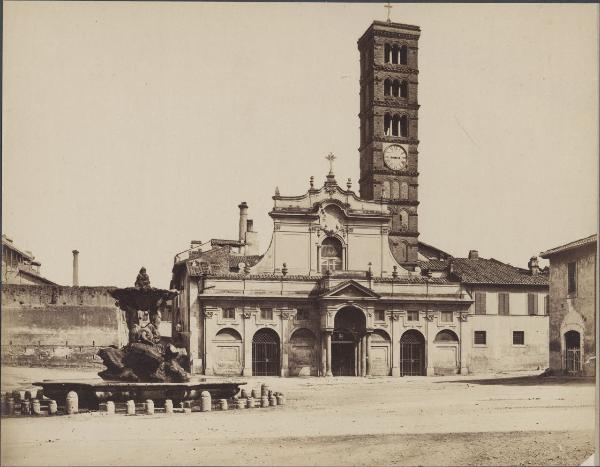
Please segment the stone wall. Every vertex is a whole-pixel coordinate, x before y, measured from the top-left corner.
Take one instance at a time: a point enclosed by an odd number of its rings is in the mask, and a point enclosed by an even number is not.
[[[582,372],[586,375],[595,375],[596,339],[596,253],[595,244],[586,247],[564,252],[550,257],[550,366],[553,370],[561,372],[565,369],[565,345],[564,334],[570,331],[575,331],[581,334]],[[577,287],[574,293],[568,293],[568,277],[567,266],[569,262],[576,262]]]
[[[95,355],[99,347],[112,345],[121,346],[126,342],[127,336],[126,325],[121,311],[115,305],[115,301],[109,294],[110,287],[76,287],[33,285],[9,285],[2,286],[2,335],[1,356],[2,364],[36,366],[101,366],[101,360]]]

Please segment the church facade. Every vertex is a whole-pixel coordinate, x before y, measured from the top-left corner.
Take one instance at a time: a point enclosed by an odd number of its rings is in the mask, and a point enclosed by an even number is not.
[[[271,213],[273,232],[267,251],[260,251],[246,203],[240,203],[238,240],[213,239],[205,243],[194,243],[189,250],[175,257],[171,287],[180,290],[174,304],[173,331],[188,347],[192,372],[209,375],[308,376],[392,376],[448,374],[545,368],[548,362],[548,318],[537,302],[544,302],[548,291],[548,278],[532,259],[529,269],[519,269],[492,259],[480,258],[473,250],[467,258],[458,258],[419,241],[418,225],[417,48],[420,31],[418,27],[387,22],[374,22],[358,42],[361,63],[360,162],[359,195],[353,191],[350,180],[341,187],[331,169],[323,184],[316,186],[311,176],[306,193],[291,197],[275,192]]]

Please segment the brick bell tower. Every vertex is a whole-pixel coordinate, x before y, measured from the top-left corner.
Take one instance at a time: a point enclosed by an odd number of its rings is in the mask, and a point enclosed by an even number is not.
[[[391,250],[397,262],[410,269],[416,264],[418,252],[418,108],[417,90],[418,84],[418,42],[421,29],[417,26],[395,23],[388,21],[374,21],[358,41],[358,48],[360,52],[360,181],[360,197],[369,200],[379,200],[388,204],[393,215],[389,238]]]

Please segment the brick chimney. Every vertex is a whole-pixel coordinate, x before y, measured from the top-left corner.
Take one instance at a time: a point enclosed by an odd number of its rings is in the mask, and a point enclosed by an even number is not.
[[[248,210],[248,206],[246,202],[242,201],[238,207],[240,212],[239,215],[239,241],[245,244],[246,240]]]
[[[73,286],[75,287],[79,286],[78,275],[78,257],[79,253],[77,249],[72,251],[73,255]]]
[[[540,269],[538,260],[537,256],[532,256],[529,261],[528,263],[528,267],[531,275],[537,275],[540,273]]]
[[[479,259],[478,250],[470,250],[468,255],[468,259]]]

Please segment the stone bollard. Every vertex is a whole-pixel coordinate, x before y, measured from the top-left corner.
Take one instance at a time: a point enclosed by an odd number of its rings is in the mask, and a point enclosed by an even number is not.
[[[48,411],[49,415],[56,415],[58,410],[57,402],[54,400],[50,400],[49,403],[48,407]]]
[[[212,401],[210,392],[206,391],[202,391],[201,396],[201,410],[202,412],[206,412],[211,411],[212,407]]]
[[[256,408],[256,399],[252,398],[253,397],[248,397],[247,402],[247,407],[250,408]]]
[[[237,407],[239,409],[246,409],[247,399],[243,399],[241,398],[236,401]]]
[[[268,407],[269,405],[269,400],[267,396],[263,396],[262,398],[261,396],[261,407]]]
[[[107,401],[106,404],[106,413],[110,415],[115,414],[115,403],[112,401]]]
[[[247,390],[245,389],[241,389],[241,391],[240,398],[243,399],[247,399],[248,395]]]
[[[166,415],[167,414],[172,414],[173,412],[173,401],[170,399],[166,399],[164,405]]]
[[[261,397],[269,397],[269,386],[265,383],[264,382],[261,386]]]
[[[257,389],[252,389],[251,393],[251,397],[255,399],[260,399],[261,395],[260,397],[259,393]]]
[[[31,413],[31,405],[30,401],[24,400],[22,401],[21,402],[21,415],[30,415]]]
[[[129,415],[135,415],[136,411],[135,401],[133,400],[128,400],[126,403],[126,414]]]
[[[278,393],[276,397],[277,401],[277,405],[284,405],[285,401],[285,399],[284,394],[280,393]]]
[[[183,404],[183,412],[187,414],[193,413],[192,412],[192,406],[190,401],[184,401]]]
[[[146,401],[146,414],[148,415],[152,415],[155,413],[155,409],[153,400],[149,399],[147,400]]]
[[[272,395],[269,399],[270,403],[270,406],[277,406],[277,400],[276,396]]]
[[[37,416],[41,415],[41,405],[39,400],[37,399],[35,399],[31,402],[32,406],[32,411],[33,415],[37,415]]]
[[[65,409],[67,414],[74,414],[78,413],[78,396],[76,392],[74,391],[69,391],[66,397],[66,403],[65,405],[66,409]]]
[[[220,410],[225,411],[223,410],[228,410],[228,403],[226,399],[220,399],[219,402],[219,406]]]

